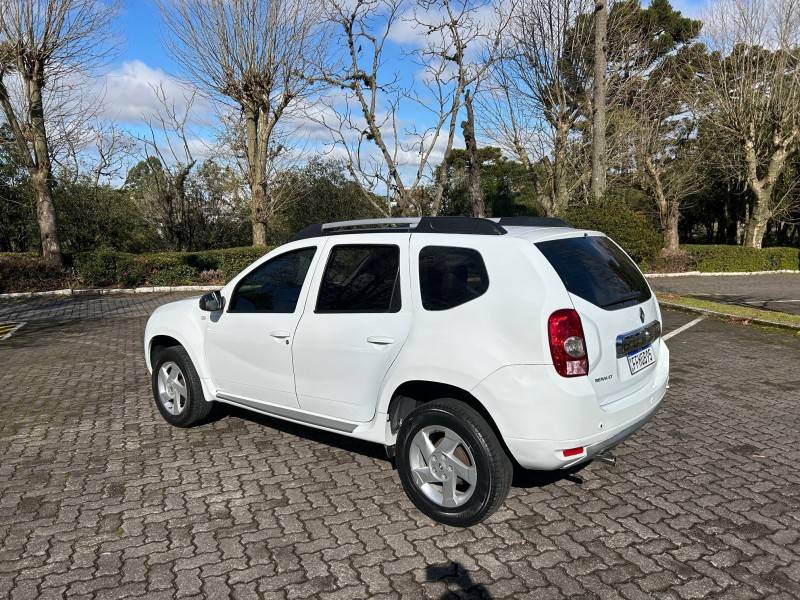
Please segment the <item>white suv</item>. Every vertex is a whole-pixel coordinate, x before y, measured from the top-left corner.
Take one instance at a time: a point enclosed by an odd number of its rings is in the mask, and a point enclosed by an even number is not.
[[[667,390],[669,353],[661,337],[661,312],[655,297],[636,265],[615,243],[601,233],[575,229],[556,219],[510,218],[425,217],[332,223],[307,227],[290,242],[264,255],[217,292],[161,306],[149,319],[143,344],[157,408],[169,423],[184,428],[206,419],[214,402],[230,404],[294,422],[385,445],[395,459],[404,490],[419,509],[440,522],[464,527],[482,520],[503,502],[512,481],[513,461],[527,469],[560,470],[601,455],[640,428],[655,411]]]

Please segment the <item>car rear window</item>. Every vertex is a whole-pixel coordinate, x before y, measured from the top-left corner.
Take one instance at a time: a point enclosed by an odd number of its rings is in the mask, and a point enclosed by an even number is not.
[[[468,248],[441,246],[426,246],[419,253],[419,273],[422,304],[425,309],[431,311],[447,310],[466,303],[479,297],[488,290],[489,280],[485,265],[481,255],[478,251]]]
[[[636,266],[618,246],[607,237],[599,236],[583,236],[553,240],[537,243],[537,248],[543,253],[560,277],[568,291],[599,307],[610,310],[615,310],[638,304],[647,300],[651,297],[649,286]]]

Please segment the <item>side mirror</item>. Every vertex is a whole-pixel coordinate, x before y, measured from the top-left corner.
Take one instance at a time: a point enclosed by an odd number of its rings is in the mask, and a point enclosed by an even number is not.
[[[224,307],[225,302],[220,292],[215,290],[202,296],[199,301],[199,306],[201,310],[211,312],[221,311]]]

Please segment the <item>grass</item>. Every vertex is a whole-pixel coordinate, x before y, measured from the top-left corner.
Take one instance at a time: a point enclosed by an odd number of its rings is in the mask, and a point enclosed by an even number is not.
[[[800,329],[800,315],[779,312],[744,306],[728,304],[707,300],[667,293],[658,293],[657,296],[660,302],[664,305],[687,309],[696,312],[712,314],[716,313],[720,316],[727,317],[734,320],[796,329]]]

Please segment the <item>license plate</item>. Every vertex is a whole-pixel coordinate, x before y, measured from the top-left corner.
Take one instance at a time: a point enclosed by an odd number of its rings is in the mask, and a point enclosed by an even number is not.
[[[632,375],[655,363],[655,357],[652,346],[647,346],[647,347],[632,353],[627,356],[630,371]]]

